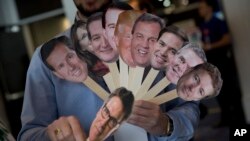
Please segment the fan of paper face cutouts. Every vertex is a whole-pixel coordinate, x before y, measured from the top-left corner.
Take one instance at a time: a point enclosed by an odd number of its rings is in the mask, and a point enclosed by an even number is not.
[[[112,63],[106,63],[106,64],[109,68],[110,72],[103,76],[103,78],[105,81],[111,93],[112,92],[117,88],[122,87],[124,87],[133,92],[134,96],[136,100],[142,99],[143,100],[147,100],[153,102],[157,104],[161,104],[173,99],[177,97],[176,89],[158,96],[155,96],[158,94],[166,87],[168,86],[170,82],[164,77],[157,83],[151,88],[150,87],[159,72],[159,71],[152,68],[150,70],[142,83],[142,81],[144,70],[146,68],[138,67],[129,67],[120,57],[119,61],[119,65],[120,71],[118,69],[117,64],[116,62]],[[108,97],[109,93],[102,88],[102,87],[89,77],[83,82],[86,86],[87,86],[94,92],[102,99],[104,100]]]
[[[143,100],[147,100],[159,104],[161,104],[177,97],[176,90],[174,90],[156,97],[164,88],[168,86],[169,82],[165,77],[163,78],[152,87],[151,86],[157,75],[159,71],[152,68],[147,75],[143,81],[144,70],[145,68],[137,66],[131,68],[128,60],[132,59],[124,59],[124,50],[121,46],[117,45],[112,48],[117,48],[120,54],[118,66],[116,62],[110,63],[106,63],[109,69],[109,73],[105,74],[103,77],[107,86],[108,86],[110,92],[112,92],[116,89],[120,87],[124,87],[133,92],[134,96],[136,100],[142,99]],[[123,11],[119,16],[116,24],[116,28],[113,32],[118,37],[120,31],[119,25],[123,26],[123,32],[128,32],[128,30],[132,30],[135,20],[143,13],[136,11]],[[83,82],[87,86],[93,91],[101,98],[104,100],[108,97],[109,93],[106,91],[97,83],[89,77]],[[157,17],[149,14],[150,18],[155,18],[161,20]],[[127,45],[128,40],[122,42],[124,47],[126,43]],[[111,46],[116,43],[110,43]],[[153,28],[150,24],[149,28]],[[131,29],[127,29],[128,26]],[[158,22],[157,27],[158,29]]]

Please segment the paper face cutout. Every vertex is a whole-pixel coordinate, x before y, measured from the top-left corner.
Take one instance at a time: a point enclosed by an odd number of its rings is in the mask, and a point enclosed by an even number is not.
[[[190,43],[186,45],[182,49],[183,42],[178,28],[169,26],[164,28],[161,31],[161,25],[160,18],[154,15],[133,10],[129,10],[125,11],[112,11],[116,12],[115,16],[109,21],[118,22],[105,26],[105,28],[112,28],[112,30],[103,29],[100,14],[97,13],[95,19],[91,21],[92,16],[88,19],[87,23],[83,22],[76,22],[71,29],[71,38],[73,43],[71,47],[75,49],[76,53],[81,60],[87,64],[88,69],[85,73],[90,75],[81,80],[77,80],[77,82],[82,82],[97,94],[100,98],[105,99],[109,93],[120,87],[124,87],[132,91],[136,99],[150,100],[157,96],[161,91],[171,83],[177,84],[178,81],[185,72],[186,70],[204,62],[204,51],[197,45]],[[159,79],[157,78],[158,73],[166,70],[166,77]],[[107,88],[104,88],[98,81],[101,77],[106,84]],[[66,79],[59,74],[54,73],[61,78]],[[62,55],[58,54],[58,58]],[[197,99],[191,99],[192,100],[199,100]],[[119,60],[118,55],[120,55]]]

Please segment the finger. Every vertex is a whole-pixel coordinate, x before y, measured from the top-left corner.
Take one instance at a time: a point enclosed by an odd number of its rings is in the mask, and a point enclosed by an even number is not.
[[[85,141],[87,137],[85,133],[81,127],[80,124],[79,120],[73,116],[70,116],[68,119],[69,122],[73,132],[74,137],[76,141]]]
[[[134,115],[148,117],[150,113],[148,112],[152,110],[145,109],[141,107],[138,107],[134,106],[132,110],[132,114],[130,115]]]
[[[160,108],[157,104],[157,106],[151,109],[146,108],[137,106],[134,106],[132,110],[132,114],[138,115],[151,118],[151,117],[154,118],[156,117],[157,118],[160,112]]]
[[[52,124],[53,127],[52,130],[53,135],[55,135],[55,139],[56,141],[61,140],[63,140],[64,137],[62,131],[63,127],[62,129],[62,124],[64,123],[65,119],[64,117],[60,117],[59,119],[55,120]]]
[[[74,139],[73,136],[72,130],[70,125],[67,119],[67,117],[61,117],[58,119],[58,123],[57,128],[58,128],[62,131],[58,133],[57,136],[59,140],[65,140],[69,141],[73,139]]]
[[[58,128],[58,127],[54,129],[54,134],[56,138],[56,140],[63,140],[64,138],[61,128]]]
[[[128,120],[127,122],[129,123],[140,127],[146,129],[150,126],[145,124],[144,123],[138,122],[136,122],[132,120]]]
[[[130,122],[136,123],[137,124],[141,123],[146,125],[147,126],[152,126],[156,124],[157,124],[158,119],[160,118],[161,112],[159,111],[154,111],[146,109],[135,107],[134,106],[133,111],[129,118]]]
[[[47,132],[49,137],[51,141],[57,141],[57,138],[54,132],[54,131],[56,127],[52,126],[55,125],[53,123],[51,124],[47,127]]]
[[[145,128],[150,126],[151,125],[151,121],[149,120],[147,120],[149,119],[142,116],[132,115],[131,116],[128,120],[127,122],[131,123],[132,124]]]
[[[136,102],[135,100],[134,106],[136,107],[140,107],[146,109],[154,109],[158,107],[160,107],[156,104],[148,101],[141,100],[137,100]]]

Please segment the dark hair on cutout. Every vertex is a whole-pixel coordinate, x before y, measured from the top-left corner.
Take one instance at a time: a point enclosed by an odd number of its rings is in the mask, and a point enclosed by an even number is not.
[[[212,81],[212,85],[214,89],[213,93],[203,99],[207,99],[212,98],[218,96],[222,87],[223,83],[223,82],[220,71],[219,70],[217,67],[210,63],[206,63],[208,62],[201,64],[200,64],[190,69],[193,69],[190,71],[194,72],[192,71],[197,71],[199,70],[207,72],[210,77],[211,77]]]
[[[69,48],[69,49],[74,50],[70,39],[68,37],[64,36],[60,36],[55,38],[54,38],[48,41],[42,45],[40,52],[43,63],[47,66],[50,70],[55,71],[55,70],[51,65],[47,63],[47,59],[58,44],[63,44]]]
[[[76,48],[81,48],[81,47],[78,40],[77,34],[77,30],[78,28],[82,28],[86,30],[87,30],[86,27],[86,22],[84,21],[79,20],[77,21],[71,26],[71,30],[70,34],[73,45],[73,46],[75,49],[76,51]]]
[[[158,39],[159,41],[159,39],[163,34],[167,32],[167,33],[171,33],[177,36],[184,42],[188,42],[188,38],[187,35],[183,30],[176,26],[172,25],[165,27],[160,31],[157,41]]]
[[[77,55],[81,60],[86,62],[88,66],[88,68],[90,68],[94,66],[97,62],[98,61],[99,61],[98,57],[97,57],[93,54],[88,51],[87,48],[88,47],[82,47],[79,42],[79,40],[77,36],[77,29],[80,28],[87,30],[86,28],[86,24],[88,24],[84,21],[79,20],[75,22],[71,27],[71,38],[73,45],[75,51]],[[86,38],[88,38],[87,36]]]
[[[133,10],[133,7],[128,4],[129,3],[117,1],[113,1],[103,12],[102,21],[102,26],[105,30],[106,20],[106,14],[108,10],[108,9],[112,9],[127,10]]]
[[[201,47],[196,43],[189,42],[185,42],[183,47],[179,50],[178,50],[177,54],[181,51],[183,50],[181,49],[188,49],[188,48],[192,50],[197,56],[201,58],[203,62],[207,62],[207,59],[204,51],[202,47]]]
[[[124,115],[122,121],[126,120],[129,116],[131,114],[134,101],[134,96],[132,92],[123,87],[119,87],[121,88],[117,88],[112,94],[110,94],[107,103],[112,97],[117,96],[119,97],[122,103],[123,107],[123,111]]]
[[[91,41],[91,36],[89,26],[92,22],[100,20],[102,20],[102,18],[103,12],[99,12],[92,14],[88,19],[86,25],[87,32],[89,40],[90,39]]]
[[[165,21],[161,18],[155,15],[148,13],[144,13],[139,17],[137,18],[133,26],[132,31],[131,33],[133,34],[138,23],[139,22],[145,22],[154,23],[158,23],[160,25],[161,29],[165,26]]]

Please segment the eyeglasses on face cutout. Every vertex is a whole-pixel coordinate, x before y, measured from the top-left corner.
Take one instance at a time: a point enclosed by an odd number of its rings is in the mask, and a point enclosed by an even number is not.
[[[106,103],[105,103],[102,108],[101,113],[102,118],[107,119],[108,117],[108,121],[106,123],[110,129],[111,128],[112,128],[121,123],[119,122],[118,121],[118,120],[110,115],[110,112],[106,105]]]

